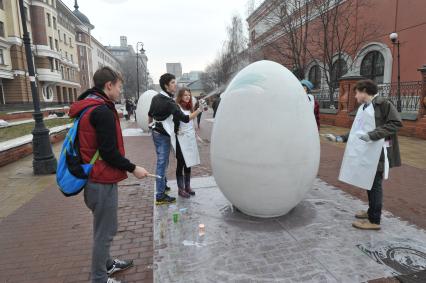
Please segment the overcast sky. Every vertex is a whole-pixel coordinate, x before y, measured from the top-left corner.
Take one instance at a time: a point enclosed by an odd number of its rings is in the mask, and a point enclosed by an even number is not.
[[[153,1],[143,0],[78,0],[80,11],[86,15],[95,27],[92,33],[103,45],[118,45],[121,34],[127,36],[129,44],[135,46],[138,41],[143,42],[148,58],[148,67],[155,83],[157,83],[159,76],[166,71],[166,62],[182,62],[183,72],[188,72],[192,70],[203,70],[208,63],[212,61],[226,38],[226,27],[230,22],[232,15],[239,14],[245,20],[247,16],[248,0],[157,0]],[[74,0],[62,0],[73,11]]]

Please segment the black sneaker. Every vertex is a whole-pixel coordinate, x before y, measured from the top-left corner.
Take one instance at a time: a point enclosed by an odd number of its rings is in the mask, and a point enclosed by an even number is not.
[[[107,274],[108,276],[113,274],[114,273],[127,269],[133,266],[133,260],[124,260],[114,259],[112,265],[113,266],[107,267]]]
[[[156,205],[160,205],[167,204],[175,203],[176,202],[176,198],[168,196],[167,194],[163,194],[163,197],[161,198],[156,198]]]
[[[170,192],[171,188],[170,187],[166,185],[165,190],[165,192]]]

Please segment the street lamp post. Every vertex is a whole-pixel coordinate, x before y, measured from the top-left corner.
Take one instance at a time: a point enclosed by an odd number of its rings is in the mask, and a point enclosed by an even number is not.
[[[26,23],[26,18],[23,0],[19,0],[20,11],[23,33],[23,40],[28,68],[34,111],[33,116],[36,123],[32,132],[33,136],[32,144],[33,150],[33,171],[35,175],[48,174],[52,174],[56,172],[57,162],[52,150],[52,147],[50,142],[49,131],[45,126],[43,120],[43,115],[40,110],[40,105],[35,78],[35,74],[32,54],[31,47],[31,43]]]
[[[401,100],[400,81],[400,42],[398,39],[398,34],[394,32],[389,35],[390,39],[395,46],[396,43],[397,49],[397,111],[400,112],[401,112]]]
[[[140,95],[139,90],[139,61],[138,63],[139,57],[139,50],[138,46],[141,45],[141,50],[143,50],[143,43],[141,42],[137,42],[136,47],[136,64],[137,70],[136,68],[137,72],[137,94],[138,100]]]

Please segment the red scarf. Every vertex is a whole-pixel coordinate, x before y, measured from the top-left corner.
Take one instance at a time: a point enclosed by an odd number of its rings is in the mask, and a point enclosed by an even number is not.
[[[181,105],[183,109],[187,110],[192,111],[193,108],[192,103],[192,99],[188,102],[181,101],[180,105]]]

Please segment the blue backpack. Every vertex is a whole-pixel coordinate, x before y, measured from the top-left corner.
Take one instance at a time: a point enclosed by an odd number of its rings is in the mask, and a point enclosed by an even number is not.
[[[99,150],[96,151],[89,164],[82,164],[79,152],[77,139],[78,135],[78,127],[81,118],[89,108],[89,106],[75,119],[72,126],[68,132],[64,141],[61,151],[57,167],[56,176],[56,180],[60,190],[66,197],[77,195],[83,189],[87,182],[91,171],[94,164],[99,157]]]

